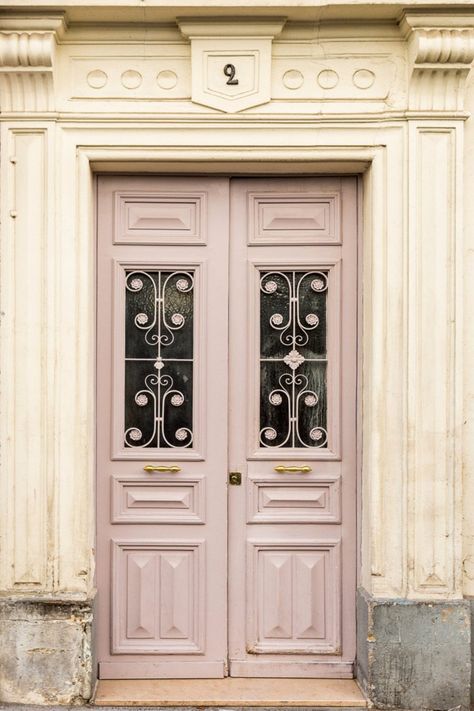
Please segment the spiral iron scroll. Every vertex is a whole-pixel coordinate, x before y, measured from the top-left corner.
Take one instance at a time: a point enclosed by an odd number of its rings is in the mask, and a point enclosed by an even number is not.
[[[133,398],[134,404],[140,408],[147,408],[147,414],[153,422],[151,434],[145,435],[139,426],[133,425],[126,427],[124,434],[124,442],[127,447],[148,447],[183,448],[190,447],[193,441],[192,428],[184,424],[176,428],[171,438],[167,426],[170,409],[183,407],[187,396],[183,389],[175,387],[173,375],[163,371],[167,368],[166,348],[174,343],[179,331],[185,326],[186,316],[178,310],[169,314],[168,301],[172,304],[176,304],[176,295],[192,292],[194,285],[194,274],[188,271],[158,272],[135,270],[126,273],[125,288],[128,294],[136,294],[147,288],[149,302],[146,309],[137,311],[133,318],[133,326],[129,323],[128,327],[142,332],[145,344],[156,350],[156,358],[130,358],[129,361],[144,362],[151,359],[150,368],[154,369],[143,378],[143,386],[134,393]],[[174,357],[173,362],[181,360]]]
[[[326,272],[320,271],[299,272],[293,271],[275,271],[263,273],[260,279],[260,291],[268,297],[274,299],[276,308],[263,326],[273,332],[278,332],[280,345],[289,350],[280,358],[265,358],[261,352],[260,363],[273,361],[282,365],[285,371],[278,376],[278,385],[272,389],[268,395],[268,402],[271,407],[284,410],[283,421],[287,422],[286,430],[279,430],[269,424],[262,424],[259,434],[260,445],[267,448],[293,448],[304,447],[321,448],[327,446],[328,440],[327,429],[320,423],[315,423],[306,431],[302,431],[301,418],[300,414],[304,408],[315,409],[320,399],[320,394],[310,387],[308,376],[298,370],[303,364],[317,361],[325,363],[326,358],[309,358],[300,351],[309,345],[311,332],[320,327],[320,315],[315,310],[302,307],[303,295],[307,303],[317,302],[310,295],[322,294],[328,290],[328,276]],[[261,422],[265,417],[265,411],[261,412]]]

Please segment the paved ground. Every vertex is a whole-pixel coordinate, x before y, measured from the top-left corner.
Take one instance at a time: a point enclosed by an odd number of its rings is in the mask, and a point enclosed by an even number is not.
[[[96,708],[99,711],[124,711],[124,708],[133,708],[133,711],[150,711],[151,707],[154,711],[340,711],[361,711],[360,708],[344,706],[345,707],[299,706],[233,706],[229,707],[219,706],[125,706],[95,706],[92,704],[77,706],[32,706],[21,704],[0,704],[0,709],[7,711],[91,711]]]

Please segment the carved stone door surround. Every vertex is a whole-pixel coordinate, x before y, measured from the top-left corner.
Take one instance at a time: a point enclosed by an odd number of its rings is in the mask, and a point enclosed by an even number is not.
[[[291,99],[308,84],[276,94],[265,108],[234,114],[231,140],[228,120],[195,108],[173,88],[177,101],[187,105],[171,119],[149,97],[136,105],[144,110],[127,117],[131,95],[139,102],[146,85],[130,90],[120,82],[125,71],[138,71],[132,63],[118,74],[120,93],[101,91],[75,77],[68,87],[64,72],[74,45],[61,15],[12,16],[2,19],[0,85],[2,160],[0,167],[2,185],[1,284],[4,315],[1,322],[3,415],[0,435],[3,447],[2,481],[7,495],[2,499],[1,534],[7,542],[1,568],[2,589],[15,601],[28,594],[62,600],[78,613],[76,652],[91,644],[90,620],[94,585],[93,444],[94,403],[94,218],[92,175],[99,171],[213,172],[224,169],[236,173],[359,173],[362,181],[362,274],[363,306],[361,352],[364,376],[360,385],[362,443],[361,476],[360,584],[376,599],[431,600],[435,606],[449,599],[462,605],[462,594],[473,594],[472,582],[462,574],[461,429],[463,420],[461,380],[462,333],[461,272],[464,110],[464,84],[474,55],[472,20],[470,14],[407,12],[390,29],[406,72],[396,73],[401,88],[390,105],[375,98],[372,111],[353,89],[338,104],[319,97],[321,112]],[[36,703],[42,692],[12,685],[8,700]],[[73,693],[89,695],[91,668],[88,658]],[[89,38],[102,57],[111,55],[91,28]],[[21,273],[29,286],[27,293],[15,275]],[[342,39],[350,56],[355,50],[346,37]],[[27,664],[40,664],[39,655],[31,654]],[[290,73],[286,83],[299,83],[300,77]],[[24,431],[35,433],[24,448]],[[101,74],[90,77],[91,82],[104,81]],[[84,76],[101,68],[93,64]],[[462,640],[456,654],[465,654]]]

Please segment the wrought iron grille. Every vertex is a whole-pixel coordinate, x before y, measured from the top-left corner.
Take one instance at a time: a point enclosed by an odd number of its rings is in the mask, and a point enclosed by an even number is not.
[[[126,447],[169,448],[189,448],[193,441],[193,363],[194,271],[152,271],[134,270],[125,272],[125,424],[124,441]]]
[[[262,271],[260,281],[260,446],[280,448],[325,447],[328,441],[327,426],[327,307],[328,273],[324,271],[282,271]]]

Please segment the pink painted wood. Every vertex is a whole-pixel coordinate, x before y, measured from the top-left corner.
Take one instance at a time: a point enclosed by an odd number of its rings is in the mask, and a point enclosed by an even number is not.
[[[229,493],[229,642],[230,674],[236,676],[352,676],[355,648],[356,529],[355,525],[356,449],[357,224],[356,209],[356,180],[352,178],[296,178],[288,179],[234,179],[231,184],[230,315],[230,389],[229,454],[231,468],[243,472],[243,487],[231,487]],[[259,275],[263,269],[281,270],[294,268],[306,271],[317,269],[328,271],[328,447],[318,449],[310,448],[280,449],[259,447]],[[276,473],[277,466],[311,466],[311,473]]]
[[[98,657],[101,678],[192,677],[222,677],[226,672],[227,644],[227,483],[227,425],[228,219],[229,180],[221,178],[104,177],[98,179],[97,454],[97,515]],[[124,447],[124,269],[194,269],[194,446],[190,449],[154,449]],[[176,473],[144,472],[145,465],[175,464],[182,469]]]
[[[235,676],[351,676],[355,643],[356,325],[357,236],[356,231],[356,181],[351,178],[256,179],[127,177],[99,177],[98,190],[98,224],[97,519],[98,653],[101,678],[218,677],[229,673]],[[196,272],[195,305],[195,441],[192,449],[142,450],[123,446],[124,269],[193,268]],[[258,405],[259,271],[267,268],[328,270],[328,447],[274,451],[260,446]],[[182,467],[178,474],[144,473],[143,465],[172,463]],[[273,469],[277,465],[311,465],[309,474],[280,474]],[[227,486],[227,470],[242,471],[242,486]]]

